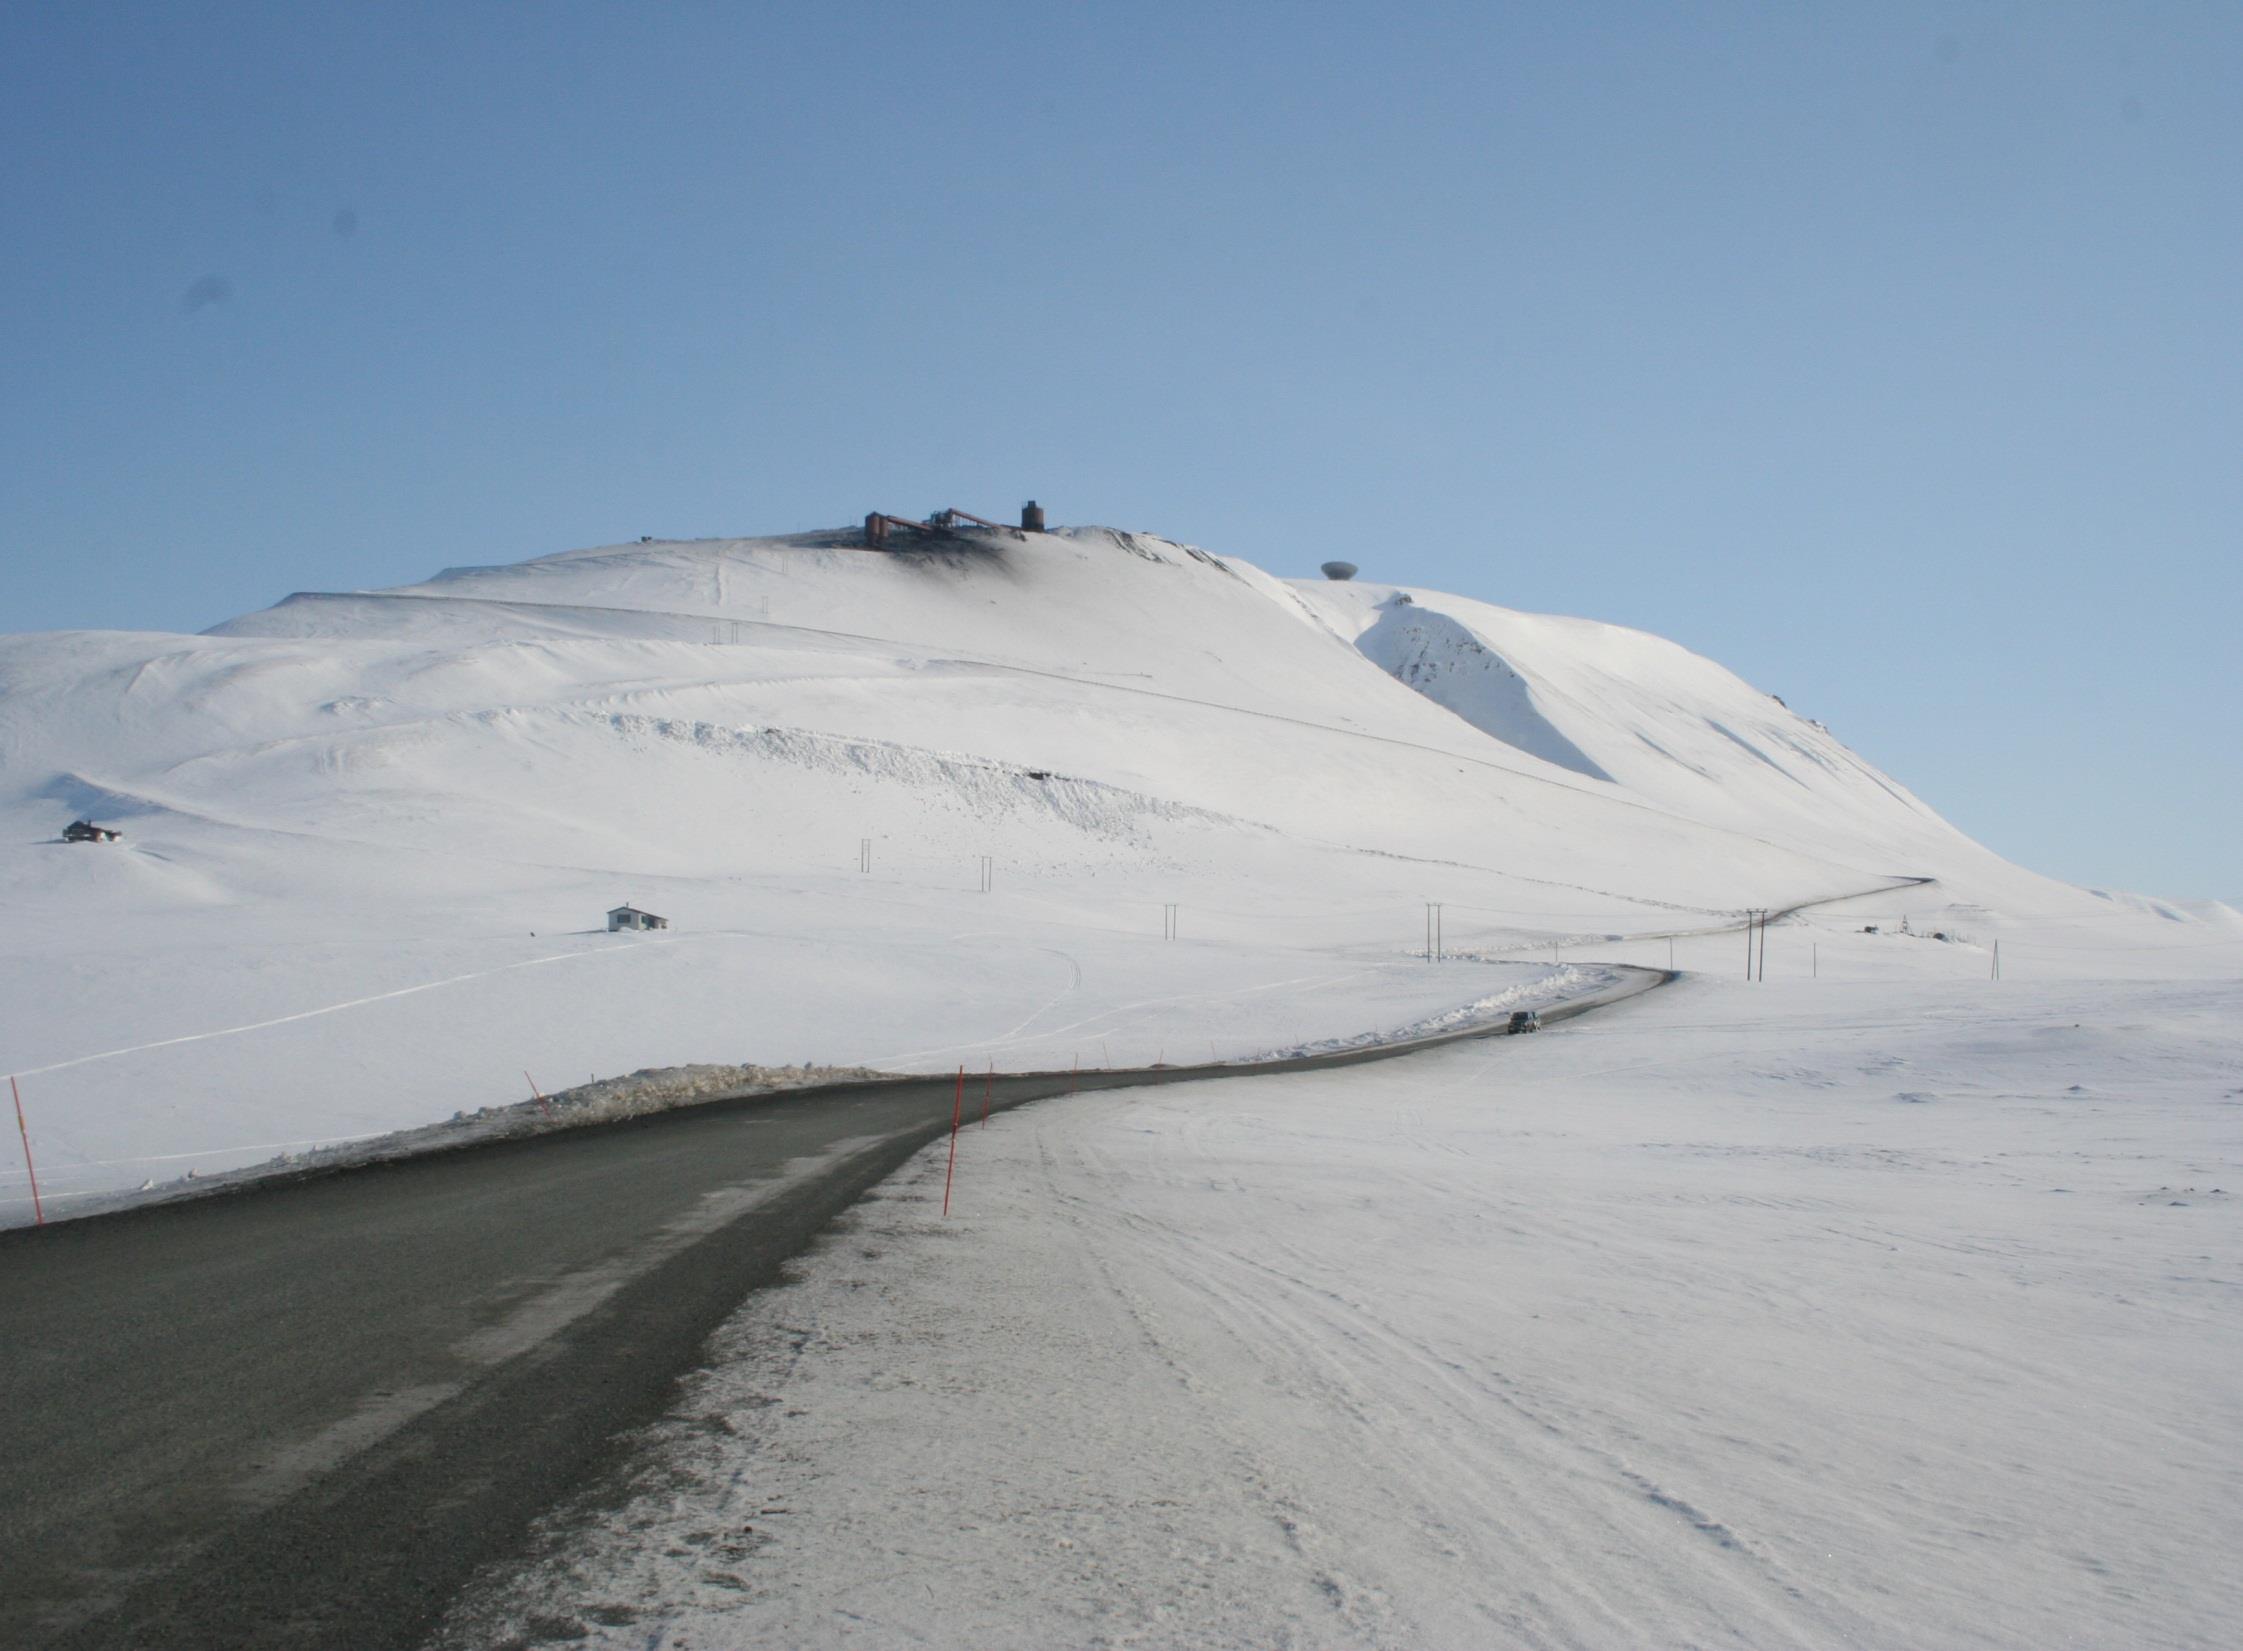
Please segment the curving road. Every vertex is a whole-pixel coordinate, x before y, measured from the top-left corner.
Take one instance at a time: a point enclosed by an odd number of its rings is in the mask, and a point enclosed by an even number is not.
[[[669,1114],[256,1187],[228,1195],[0,1234],[0,1646],[74,1648],[414,1647],[473,1568],[515,1543],[531,1520],[618,1449],[617,1434],[658,1415],[714,1328],[840,1212],[949,1126],[953,1085],[942,1079],[896,1081],[721,1102]],[[1481,1032],[1260,1065],[997,1077],[990,1100],[999,1109],[1063,1092],[1300,1070],[1388,1058]],[[1663,971],[1627,970],[1621,982],[1543,1013],[1552,1023],[1665,983]]]

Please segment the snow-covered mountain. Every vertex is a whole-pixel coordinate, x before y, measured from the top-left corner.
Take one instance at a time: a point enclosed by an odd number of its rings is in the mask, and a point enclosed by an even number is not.
[[[11,1063],[67,1153],[133,1176],[165,1145],[184,1156],[389,1126],[506,1098],[541,1061],[553,1076],[701,1059],[1064,1062],[1103,1034],[1114,1060],[1210,1041],[1225,1055],[1434,1012],[1477,995],[1459,975],[1402,970],[1437,900],[1445,950],[1491,959],[1549,955],[1552,944],[1664,962],[1668,934],[1719,930],[1744,910],[1825,901],[1816,967],[1988,974],[1996,938],[2009,971],[2232,972],[2243,946],[2235,914],[2096,895],[2032,875],[1983,850],[1824,730],[1711,662],[1642,632],[1381,585],[1282,582],[1239,560],[1144,535],[1090,527],[875,554],[849,533],[607,547],[447,573],[400,590],[300,595],[197,636],[78,632],[0,638],[0,892]],[[586,932],[625,899],[670,916],[673,930],[642,942]],[[1306,1010],[1303,981],[1353,970],[1377,989]],[[1678,942],[1683,966],[1731,967],[1735,935]],[[74,816],[123,829],[116,845],[58,843]],[[1770,972],[1795,962],[1779,930]]]

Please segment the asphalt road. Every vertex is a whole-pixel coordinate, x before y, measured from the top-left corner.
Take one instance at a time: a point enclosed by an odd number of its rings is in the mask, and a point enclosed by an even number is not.
[[[949,1126],[953,1093],[949,1079],[860,1085],[737,1101],[299,1180],[193,1201],[0,1234],[0,1647],[401,1649],[418,1645],[474,1567],[509,1550],[532,1519],[622,1448],[619,1434],[662,1413],[711,1331],[844,1209]],[[1357,1063],[1455,1040],[1263,1065],[1081,1075],[1084,1090]],[[1062,1074],[997,1078],[998,1108],[1061,1093],[1078,1080]],[[1660,983],[1657,971],[1634,971],[1625,986],[1544,1015],[1550,1022]]]

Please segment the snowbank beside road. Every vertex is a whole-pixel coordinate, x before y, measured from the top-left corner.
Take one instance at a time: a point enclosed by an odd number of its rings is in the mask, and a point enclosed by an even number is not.
[[[593,1081],[505,1106],[485,1106],[434,1124],[346,1138],[211,1172],[197,1170],[122,1192],[72,1192],[67,1213],[77,1215],[240,1188],[263,1179],[337,1170],[624,1120],[726,1100],[899,1079],[905,1071],[805,1064],[777,1069],[751,1064],[705,1064],[645,1070]],[[1512,964],[1497,966],[1515,979],[1495,993],[1398,1026],[1322,1038],[1226,1059],[1210,1037],[1208,1067],[1252,1066],[1304,1058],[1409,1046],[1494,1030],[1516,1006],[1542,1007],[1648,986],[1655,976],[1605,968],[1575,969]],[[1363,978],[1378,971],[1351,971],[1345,978],[1364,992],[1358,1012],[1388,1001],[1398,985],[1408,994],[1439,988],[1419,970],[1388,970],[1376,985]],[[1190,1013],[1161,1020],[1167,1033],[1203,1023]],[[1201,1010],[1235,1011],[1238,1005],[1217,1001]],[[1007,1073],[1036,1069],[1032,1063],[1007,1065]],[[1200,1065],[1155,1059],[1154,1067]],[[1233,1013],[1226,1028],[1235,1033],[1241,1021]],[[985,1068],[994,1073],[998,1057],[990,1053]]]
[[[530,1086],[582,1096],[594,1121],[646,1084],[599,1075],[699,1067],[744,1074],[799,1071],[800,1060],[740,1060],[741,1054],[811,1055],[827,1071],[923,1075],[961,1065],[1019,1071],[1244,1061],[1359,1040],[1402,1041],[1560,973],[1549,965],[1422,962],[1265,946],[1175,942],[1060,925],[1010,899],[977,901],[970,909],[1007,928],[977,933],[954,926],[972,897],[857,887],[836,878],[764,905],[777,933],[744,929],[652,937],[593,935],[437,945],[400,938],[385,946],[214,947],[201,958],[171,960],[153,995],[123,1006],[127,1017],[202,1015],[210,1030],[108,1051],[84,1032],[108,1007],[61,1002],[71,983],[0,954],[0,989],[26,1010],[54,1000],[55,1019],[27,1029],[17,1048],[67,1058],[24,1062],[23,1090],[47,1218],[110,1207],[142,1186],[211,1181],[282,1161],[342,1162],[452,1144],[495,1131],[543,1126]],[[28,1223],[34,1208],[21,1158],[0,1154],[0,1223]],[[95,955],[71,972],[97,977],[117,960]]]
[[[540,1561],[482,1591],[455,1621],[452,1643],[672,1647],[913,1643],[965,1647],[1270,1645],[2217,1646],[2243,1614],[2243,1423],[2239,1105],[2243,986],[1722,985],[1697,980],[1533,1039],[1504,1039],[1346,1071],[1084,1096],[1004,1116],[961,1141],[954,1217],[940,1218],[941,1160],[926,1156],[852,1216],[787,1287],[753,1303],[626,1478],[622,1507],[555,1520]]]

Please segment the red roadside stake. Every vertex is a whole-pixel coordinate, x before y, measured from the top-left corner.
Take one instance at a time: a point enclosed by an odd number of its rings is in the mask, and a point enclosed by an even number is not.
[[[954,1100],[953,1121],[950,1141],[949,1164],[946,1174],[943,1214],[946,1219],[950,1209],[952,1181],[954,1177],[957,1135],[962,1111],[963,1083],[963,1065],[958,1068]]]
[[[43,1205],[40,1196],[20,1096],[20,1089],[15,1076],[11,1074],[11,1087],[35,1210],[35,1225],[44,1226]]]
[[[553,1116],[549,1106],[536,1085],[533,1077],[525,1071],[525,1079],[528,1081],[533,1097],[549,1122]]]

